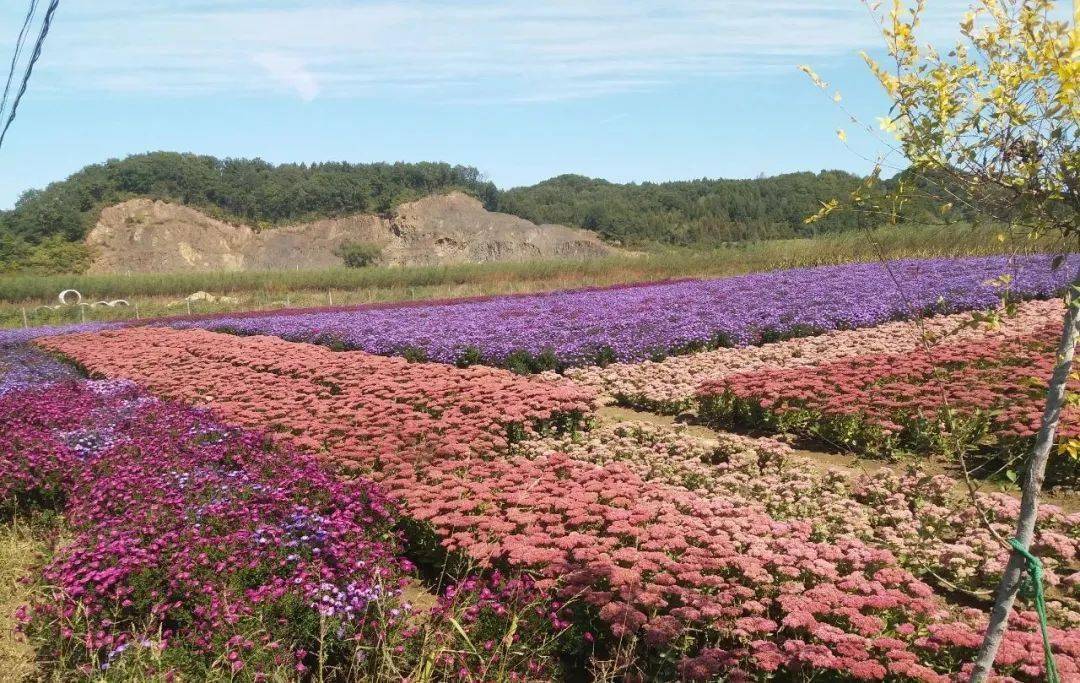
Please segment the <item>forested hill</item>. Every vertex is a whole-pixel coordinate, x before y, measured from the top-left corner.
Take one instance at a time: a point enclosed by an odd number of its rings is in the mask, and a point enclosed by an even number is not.
[[[811,227],[804,220],[816,212],[824,201],[848,196],[862,181],[860,177],[841,171],[823,171],[819,173],[802,172],[748,180],[705,179],[659,183],[621,184],[575,175],[562,175],[528,187],[516,188],[500,193],[499,209],[539,223],[561,223],[598,231],[604,238],[635,244],[646,242],[688,244],[792,237],[811,234],[813,230],[836,231],[857,227],[855,215],[834,216]]]
[[[846,197],[861,179],[842,171],[796,173],[749,180],[698,180],[661,183],[621,184],[567,174],[531,186],[500,191],[474,167],[436,163],[334,163],[274,165],[258,159],[222,159],[191,154],[155,152],[88,166],[66,179],[24,194],[12,211],[0,212],[0,272],[18,269],[50,271],[61,265],[77,268],[86,260],[80,244],[104,207],[140,196],[182,203],[222,219],[263,227],[358,213],[387,213],[402,203],[456,189],[477,196],[488,209],[515,214],[537,223],[556,223],[593,230],[605,238],[631,247],[658,244],[688,245],[809,235],[812,230],[833,232],[857,227],[853,214],[834,216],[808,227],[803,220],[831,198]]]
[[[156,151],[88,166],[66,179],[25,193],[11,211],[0,212],[0,272],[27,271],[43,273],[82,269],[89,265],[89,255],[82,242],[104,207],[141,196],[186,204],[217,218],[262,227],[319,218],[360,213],[386,213],[398,205],[436,193],[461,190],[480,198],[489,208],[497,205],[497,190],[492,183],[484,181],[476,168],[439,163],[382,163],[362,164],[334,163],[274,165],[258,159],[219,159],[209,156]]]
[[[492,207],[498,199],[494,184],[483,181],[477,168],[438,163],[375,163],[369,164],[331,163],[274,165],[259,159],[220,159],[209,156],[156,151],[88,166],[66,179],[24,194],[13,210],[0,215],[4,231],[33,242],[56,234],[70,240],[82,239],[94,223],[102,207],[141,196],[183,203],[218,217],[264,227],[310,219],[359,213],[386,213],[399,204],[437,193],[458,189],[473,194]]]

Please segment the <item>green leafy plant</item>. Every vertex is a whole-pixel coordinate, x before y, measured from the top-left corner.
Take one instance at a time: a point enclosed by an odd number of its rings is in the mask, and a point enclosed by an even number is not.
[[[382,247],[376,244],[364,242],[345,242],[334,250],[334,254],[342,259],[347,267],[354,268],[363,268],[374,264],[378,259],[382,251]]]

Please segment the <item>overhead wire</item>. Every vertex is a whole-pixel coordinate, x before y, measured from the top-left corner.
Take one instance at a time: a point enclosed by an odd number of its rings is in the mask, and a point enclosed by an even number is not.
[[[0,133],[0,147],[1,147],[8,131],[15,119],[18,107],[27,90],[34,67],[41,55],[44,43],[50,29],[55,12],[58,7],[60,0],[51,0],[45,13],[42,24],[22,77],[20,85],[6,113],[6,119]],[[31,0],[31,12],[28,16],[32,19],[32,13],[35,9],[36,0]],[[22,49],[22,44],[16,46],[16,58]],[[12,69],[16,68],[14,63]]]
[[[6,109],[7,103],[14,77],[31,24],[37,8],[37,0],[31,0],[16,42],[2,97],[0,97],[0,116]]]

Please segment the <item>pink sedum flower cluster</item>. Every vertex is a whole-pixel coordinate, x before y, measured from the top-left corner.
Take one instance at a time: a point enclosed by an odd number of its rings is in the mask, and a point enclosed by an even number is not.
[[[812,367],[743,373],[705,382],[698,389],[701,416],[719,424],[735,423],[796,432],[868,454],[890,457],[903,450],[926,454],[944,452],[961,444],[990,473],[1025,454],[1041,422],[1047,378],[1053,370],[1059,324],[1045,324],[1022,335],[990,337],[902,353],[866,355],[824,363]],[[1073,481],[1080,473],[1074,459],[1062,457],[1051,460],[1048,477],[1056,483]],[[1080,438],[1080,407],[1066,405],[1058,429],[1058,439]]]
[[[637,638],[646,653],[675,651],[690,657],[707,643],[722,644],[726,671],[798,671],[808,667],[838,671],[861,670],[867,679],[880,679],[909,667],[893,663],[902,655],[939,674],[953,671],[973,653],[967,644],[954,639],[929,642],[932,626],[954,624],[969,631],[977,617],[957,613],[935,597],[932,589],[900,566],[893,554],[843,534],[827,541],[816,539],[812,523],[804,520],[781,522],[740,501],[707,496],[644,480],[617,462],[599,466],[559,454],[529,458],[519,456],[484,462],[442,461],[424,466],[417,481],[397,481],[390,487],[404,497],[411,515],[428,521],[443,535],[445,544],[480,559],[533,570],[546,582],[594,606],[615,640]],[[1059,629],[1053,634],[1062,665],[1077,673],[1075,658],[1080,654],[1080,632]],[[1038,635],[1029,629],[1009,633],[1013,644],[1031,653],[1022,665],[1036,667],[1041,662]],[[924,680],[942,680],[927,673]]]
[[[314,451],[332,443],[336,460],[356,460],[356,467],[371,468],[373,462],[421,451],[443,456],[504,451],[512,437],[522,436],[554,420],[577,420],[592,408],[592,392],[563,383],[516,376],[508,371],[482,367],[462,369],[440,364],[412,363],[400,358],[378,356],[359,351],[339,352],[308,344],[289,342],[273,337],[241,337],[198,330],[180,331],[164,328],[135,328],[38,340],[38,345],[74,359],[92,375],[131,379],[160,396],[212,407],[221,418],[232,422],[290,434],[293,442]]]
[[[799,520],[812,524],[812,538],[824,542],[851,535],[876,548],[888,550],[905,569],[942,588],[968,592],[987,598],[995,587],[1009,554],[984,526],[984,520],[952,479],[911,468],[901,473],[884,468],[871,472],[854,472],[835,467],[822,467],[794,454],[789,446],[776,440],[718,433],[716,441],[691,435],[683,429],[644,423],[606,425],[582,434],[549,436],[524,442],[517,450],[531,458],[563,453],[601,466],[619,462],[644,479],[676,486],[757,510],[777,520]],[[1080,627],[1080,574],[1075,573],[1080,556],[1080,516],[1045,503],[1041,509],[1033,551],[1041,557],[1052,592],[1052,614],[1059,623]],[[1019,508],[1016,498],[1000,492],[977,495],[985,518],[1003,538],[1011,534]]]

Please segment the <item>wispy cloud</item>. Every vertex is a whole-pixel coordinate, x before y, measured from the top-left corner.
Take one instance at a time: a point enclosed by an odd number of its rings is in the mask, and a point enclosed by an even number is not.
[[[587,1],[489,0],[434,2],[386,2],[327,0],[221,1],[145,0],[134,4],[119,0],[100,0],[62,8],[42,66],[41,88],[178,95],[224,93],[274,94],[286,90],[303,99],[413,93],[449,99],[552,100],[649,89],[658,85],[733,74],[767,74],[809,60],[826,60],[880,43],[873,22],[858,0],[593,0]],[[931,34],[943,38],[967,5],[967,0],[941,0],[926,23]]]
[[[303,101],[313,101],[319,93],[320,87],[315,76],[308,70],[302,61],[290,55],[274,52],[270,52],[253,55],[254,62],[263,68],[270,77],[290,90],[294,91]]]

